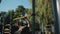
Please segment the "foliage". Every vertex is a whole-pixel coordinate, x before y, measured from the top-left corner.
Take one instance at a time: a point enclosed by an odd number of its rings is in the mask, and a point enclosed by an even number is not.
[[[36,23],[39,23],[40,25],[40,27],[42,30],[41,26],[42,28],[42,24],[43,22],[45,27],[49,22],[50,26],[53,22],[54,24],[54,19],[52,11],[52,1],[50,0],[35,0],[35,15],[36,13],[35,19]],[[32,1],[33,0],[30,0],[30,4]],[[38,27],[37,25],[36,28]],[[43,14],[43,18],[42,16]]]
[[[1,2],[3,0],[0,0],[0,4]]]
[[[13,26],[14,25],[15,26],[16,24],[16,27],[18,23],[12,19],[14,19],[20,17],[21,17],[21,16],[26,9],[26,11],[27,17],[31,23],[31,11],[32,9],[23,8],[25,7],[20,5],[16,8],[15,12],[12,8],[12,10],[8,10],[8,12],[2,11],[1,10],[1,14],[0,12],[1,16],[6,15],[6,19],[5,17],[6,22],[4,23],[8,23],[11,22]],[[6,13],[6,14],[5,15],[5,13]]]
[[[47,23],[49,23],[52,24],[54,20],[53,19],[55,19],[53,18],[53,13],[52,13],[52,4],[51,4],[51,0],[35,0],[35,22],[36,24],[35,25],[36,27],[35,28],[37,28],[39,26],[39,28],[43,29],[41,27],[42,27],[42,23],[44,23],[44,26],[46,26],[47,25]],[[8,21],[9,22],[9,20],[11,20],[12,25],[17,25],[17,22],[16,21],[13,21],[14,18],[20,17],[24,10],[26,10],[26,13],[27,13],[27,17],[29,20],[30,21],[30,24],[32,20],[32,16],[31,15],[32,15],[32,9],[29,9],[29,8],[24,8],[25,7],[20,5],[18,6],[15,11],[14,10],[8,10],[8,12],[6,12],[6,21]],[[0,14],[2,14],[2,15],[5,14],[4,12],[2,12]],[[30,4],[32,2],[32,0],[30,0]],[[11,19],[9,19],[10,17]],[[7,22],[6,23],[7,23]]]

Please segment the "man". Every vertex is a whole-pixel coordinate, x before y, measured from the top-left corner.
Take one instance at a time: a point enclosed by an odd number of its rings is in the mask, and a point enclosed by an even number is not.
[[[30,29],[29,31],[30,24],[27,18],[27,17],[24,16],[20,18],[25,19],[23,22],[23,20],[19,20],[17,17],[18,23],[18,29],[19,27],[18,31],[15,32],[15,34],[30,34]]]

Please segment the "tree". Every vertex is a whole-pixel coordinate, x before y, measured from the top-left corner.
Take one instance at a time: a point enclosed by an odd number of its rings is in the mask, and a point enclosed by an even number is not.
[[[47,23],[50,23],[50,26],[52,24],[54,20],[52,19],[54,19],[52,11],[52,1],[50,0],[35,0],[35,15],[36,13],[35,18],[36,23],[39,23],[40,25],[40,27],[42,30],[41,26],[43,25],[41,25],[43,21],[42,20],[42,16],[44,12],[44,18],[43,16],[44,21],[44,25],[46,28]],[[32,0],[29,1],[32,2]]]
[[[3,0],[0,0],[0,4],[1,2]]]
[[[19,5],[16,9],[16,16],[21,16],[25,9],[24,7]]]

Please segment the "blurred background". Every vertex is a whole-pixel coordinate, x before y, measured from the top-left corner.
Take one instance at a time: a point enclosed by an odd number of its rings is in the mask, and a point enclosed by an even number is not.
[[[20,17],[23,13],[24,10],[27,17],[31,24],[32,24],[32,0],[1,0],[0,3],[0,32],[1,34],[8,33],[15,34],[13,32],[17,31],[18,29],[17,24],[18,26],[18,23],[12,19],[14,19]],[[52,9],[52,0],[35,0],[35,28],[34,26],[35,30],[35,33],[38,34],[36,33],[40,34],[41,32],[48,34],[52,34],[50,33],[54,34],[54,17]],[[30,27],[31,32],[32,31],[32,27]],[[47,32],[48,32],[49,33],[47,33]]]

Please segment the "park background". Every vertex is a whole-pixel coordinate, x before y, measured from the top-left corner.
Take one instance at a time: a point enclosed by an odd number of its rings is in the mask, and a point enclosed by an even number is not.
[[[18,23],[16,22],[13,19],[20,17],[24,10],[25,9],[27,16],[27,17],[32,25],[32,0],[22,0],[21,2],[20,0],[15,0],[15,1],[11,2],[12,0],[8,2],[8,0],[6,0],[6,2],[5,3],[3,1],[5,1],[5,0],[2,1],[2,3],[0,3],[0,20],[1,22],[0,22],[2,24],[3,23],[3,18],[4,18],[4,23],[6,25],[6,23],[11,23],[11,26],[17,26]],[[43,30],[46,31],[47,30],[52,32],[52,29],[54,29],[52,27],[54,27],[54,16],[52,11],[52,0],[35,0],[35,31],[41,31]],[[15,1],[17,1],[17,3],[14,4]],[[18,5],[14,6],[15,4],[18,4]],[[14,8],[11,8],[11,7],[14,7]],[[10,3],[9,5],[8,3]],[[7,6],[5,7],[5,5]],[[10,8],[9,10],[8,8]],[[25,3],[24,3],[25,2]],[[6,3],[7,3],[7,4]],[[8,5],[7,4],[8,4]],[[7,9],[8,9],[8,10]],[[32,29],[31,29],[32,30]]]

